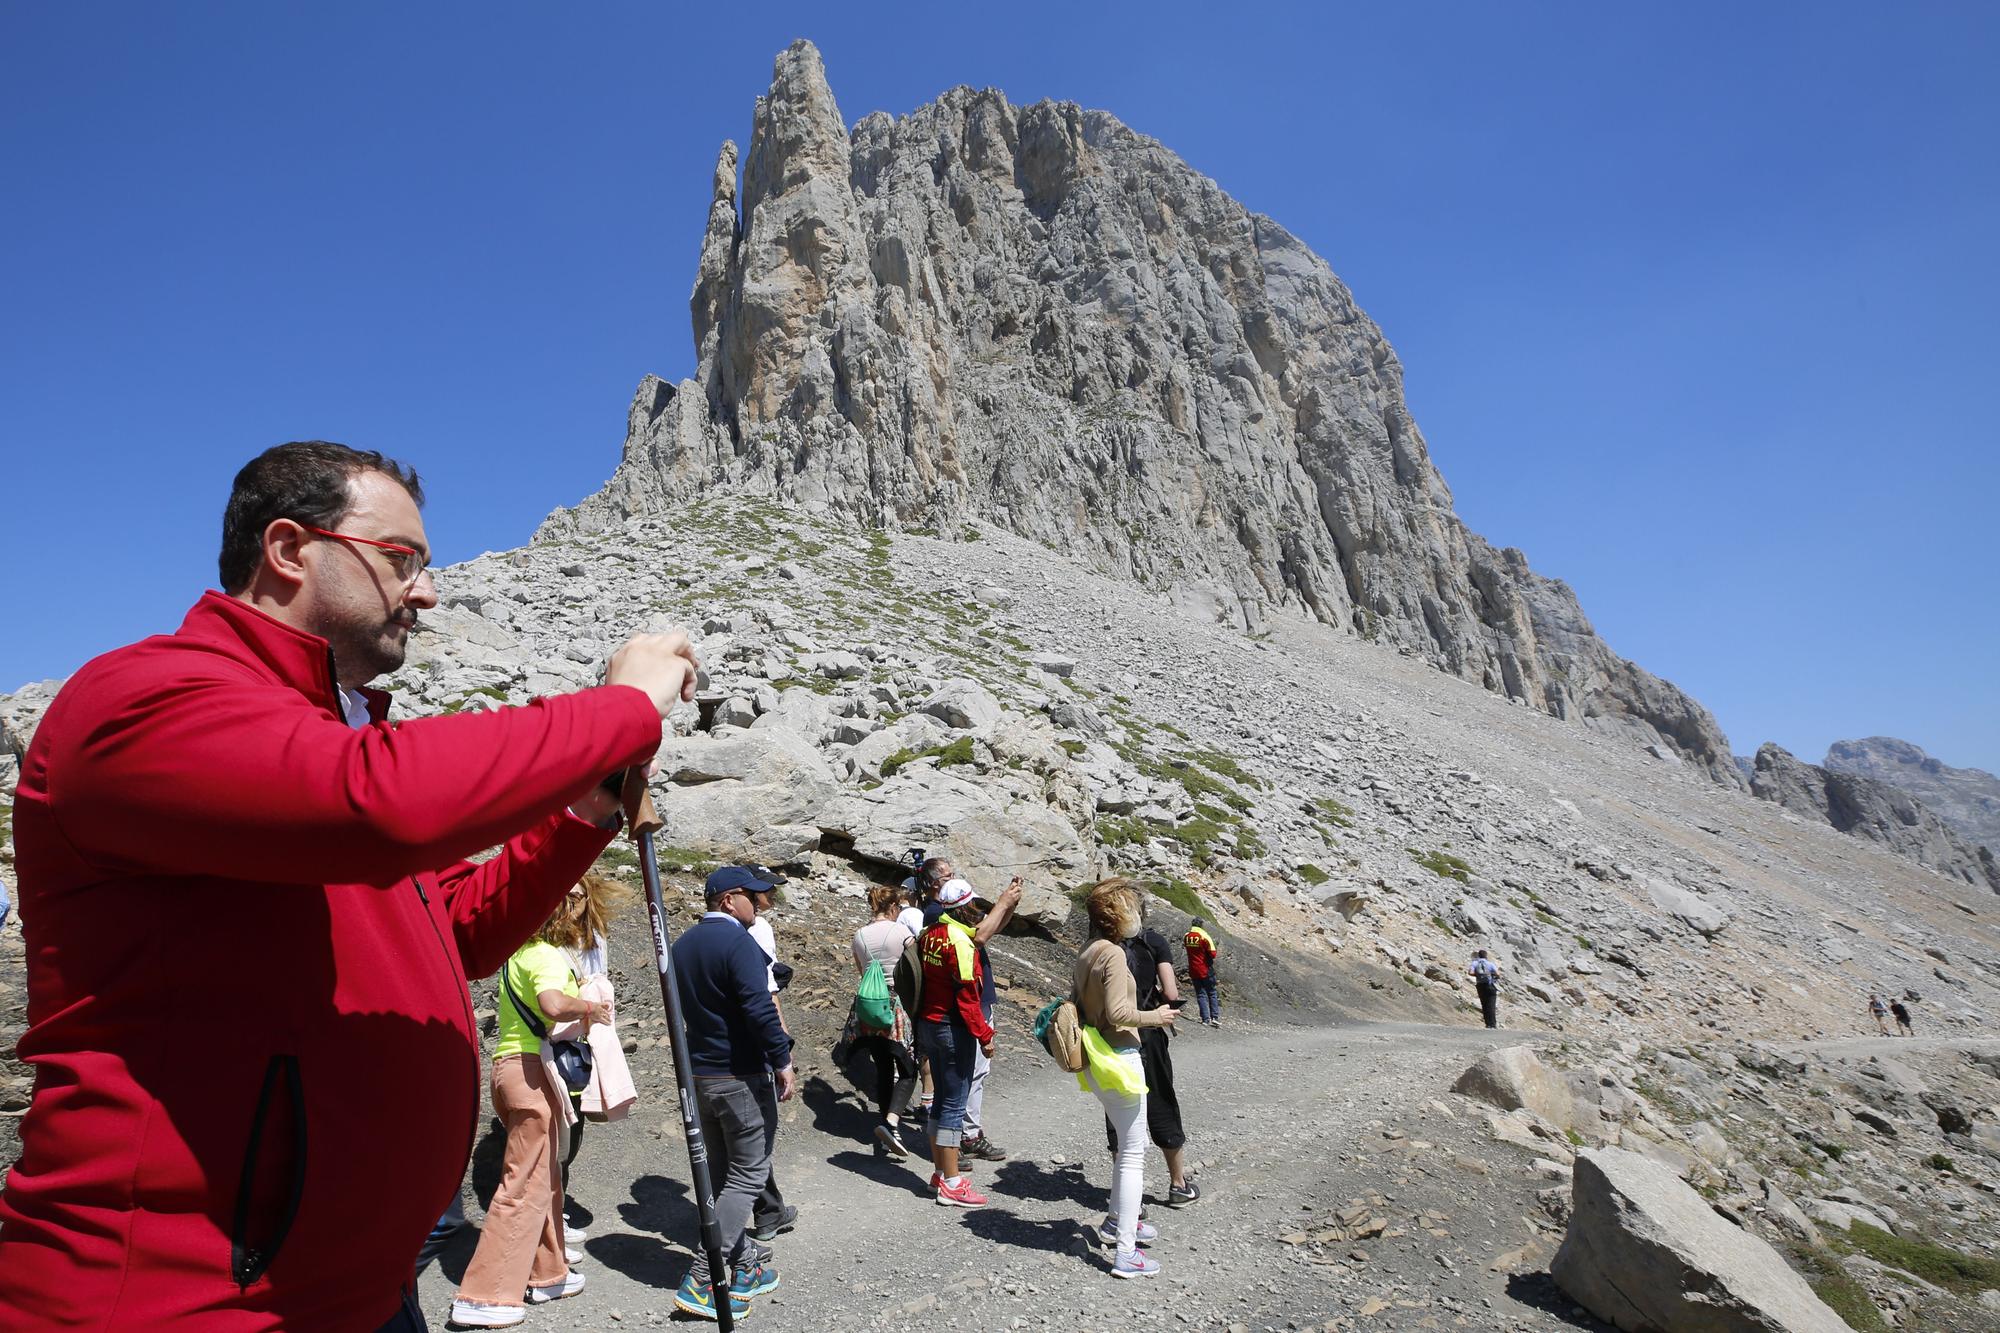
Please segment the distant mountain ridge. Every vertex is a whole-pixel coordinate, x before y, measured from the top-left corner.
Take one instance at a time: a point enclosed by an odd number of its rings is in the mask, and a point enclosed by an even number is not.
[[[1822,766],[1830,771],[1848,773],[1881,781],[1911,794],[1970,842],[2000,853],[2000,777],[1981,769],[1949,767],[1908,741],[1881,736],[1835,742],[1830,746]]]
[[[1252,213],[1165,148],[1103,112],[1051,101],[1016,108],[999,91],[959,87],[899,120],[878,111],[847,128],[812,44],[799,41],[778,57],[769,93],[758,99],[739,186],[737,146],[722,145],[690,306],[698,370],[678,385],[647,376],[632,403],[622,463],[602,492],[544,524],[543,539],[588,532],[718,491],[771,497],[804,510],[956,538],[966,520],[986,520],[1252,630],[1283,609],[1380,641],[1539,710],[1633,739],[1732,788],[1744,785],[1713,716],[1683,691],[1615,654],[1595,633],[1568,585],[1534,572],[1520,550],[1496,548],[1465,526],[1406,406],[1396,353],[1327,265],[1273,219]]]
[[[1805,763],[1772,742],[1764,744],[1756,754],[1750,781],[1752,793],[1805,817],[1827,823],[1837,830],[1882,844],[1946,876],[1983,889],[2000,892],[2000,863],[1986,846],[1970,842],[1924,802],[1903,787],[1868,776]]]

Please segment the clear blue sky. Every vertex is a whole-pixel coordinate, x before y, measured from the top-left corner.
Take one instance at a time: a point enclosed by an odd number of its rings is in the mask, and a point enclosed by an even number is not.
[[[1613,647],[1687,688],[1716,711],[1739,752],[1772,738],[1812,760],[1836,737],[1895,733],[1954,763],[2000,769],[1994,538],[2000,381],[2000,6],[1507,4],[960,7],[243,3],[11,4],[0,12],[0,496],[12,572],[0,585],[0,688],[71,670],[93,653],[173,624],[212,574],[220,507],[233,469],[268,443],[314,435],[392,451],[425,471],[433,542],[445,561],[520,544],[549,510],[592,492],[614,467],[630,393],[641,375],[692,369],[687,304],[715,151],[726,136],[743,140],[776,51],[801,34],[819,43],[844,114],[903,113],[959,82],[1108,108],[1307,240],[1344,277],[1402,354],[1415,413],[1469,523],[1571,583]]]

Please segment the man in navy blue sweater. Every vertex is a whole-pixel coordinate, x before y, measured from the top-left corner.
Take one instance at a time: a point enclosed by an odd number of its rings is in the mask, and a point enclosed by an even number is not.
[[[697,1242],[695,1259],[675,1297],[677,1307],[698,1318],[716,1319],[716,1299],[729,1299],[733,1316],[748,1314],[748,1300],[780,1285],[771,1250],[745,1235],[754,1204],[768,1177],[777,1124],[777,1102],[791,1098],[797,1085],[787,1036],[769,992],[766,955],[746,930],[756,913],[752,895],[764,886],[746,868],[729,867],[710,875],[705,886],[707,913],[674,943],[672,950],[699,1115],[717,1186],[716,1207],[722,1246],[732,1271],[720,1297],[710,1275],[707,1256]]]

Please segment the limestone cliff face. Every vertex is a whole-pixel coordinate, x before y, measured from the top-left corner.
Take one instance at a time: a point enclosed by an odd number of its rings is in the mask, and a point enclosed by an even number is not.
[[[1905,790],[1874,778],[1804,763],[1776,744],[1765,743],[1755,755],[1751,792],[1812,820],[1825,822],[1838,830],[1882,844],[1946,876],[2000,893],[2000,865],[1986,847],[1969,843],[1923,803]]]
[[[1015,108],[998,91],[958,88],[900,120],[878,112],[846,129],[816,50],[801,41],[778,57],[771,90],[757,102],[747,156],[723,145],[691,303],[698,370],[678,386],[648,376],[634,399],[621,467],[598,496],[551,519],[549,532],[591,527],[724,488],[871,523],[957,533],[966,519],[1000,525],[1254,628],[1274,610],[1302,614],[1423,656],[1438,667],[1550,712],[1655,742],[1728,785],[1742,785],[1713,717],[1681,691],[1610,652],[1565,584],[1534,574],[1519,551],[1496,549],[1464,526],[1405,404],[1396,354],[1327,265],[1274,220],[1250,212],[1167,150],[1104,113],[1053,101]]]
[[[1828,770],[1872,778],[1909,792],[1969,842],[1989,849],[2000,848],[2000,777],[1980,769],[1951,767],[1907,741],[1880,736],[1835,742],[1830,746],[1822,765]]]

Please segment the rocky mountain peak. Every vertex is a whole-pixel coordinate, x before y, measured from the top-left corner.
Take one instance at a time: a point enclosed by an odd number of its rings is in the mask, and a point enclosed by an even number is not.
[[[2000,848],[2000,777],[1980,769],[1949,766],[1908,741],[1881,736],[1835,742],[1829,748],[1823,766],[1828,770],[1881,781],[1914,796],[1968,842],[1990,849]]]
[[[1899,786],[1864,775],[1805,763],[1774,743],[1766,743],[1758,749],[1750,782],[1752,793],[1814,821],[1827,823],[1838,830],[1882,844],[1938,872],[1975,886],[2000,892],[2000,864],[1986,847],[1970,843],[1920,800]]]
[[[998,90],[957,88],[900,119],[876,112],[846,131],[817,50],[801,41],[782,53],[755,112],[739,190],[734,145],[721,149],[691,304],[697,372],[679,387],[648,377],[635,399],[621,466],[600,495],[551,519],[542,536],[584,531],[719,491],[771,497],[803,511],[953,537],[970,521],[991,523],[1252,631],[1277,614],[1299,615],[1387,645],[1543,711],[1628,736],[1731,786],[1742,784],[1714,718],[1683,692],[1609,651],[1567,587],[1467,530],[1407,408],[1396,353],[1323,260],[1275,221],[1249,211],[1161,145],[1103,112],[1051,101],[1016,108]]]

